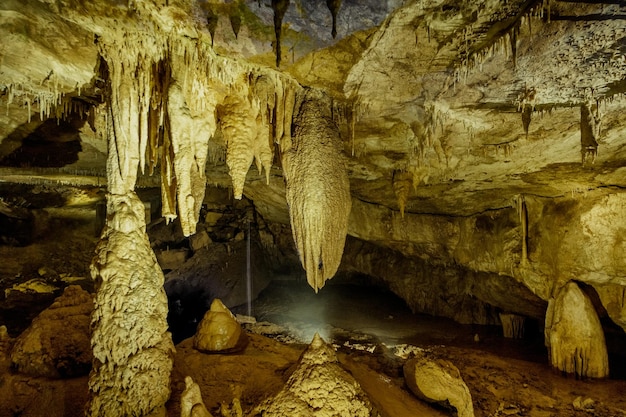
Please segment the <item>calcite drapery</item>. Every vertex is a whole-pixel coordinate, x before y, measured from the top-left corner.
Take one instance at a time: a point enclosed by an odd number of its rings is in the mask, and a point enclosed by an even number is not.
[[[170,390],[169,385],[174,347],[168,330],[167,317],[167,299],[163,287],[164,278],[145,231],[144,205],[133,191],[123,195],[108,194],[107,211],[109,215],[101,240],[96,249],[96,255],[91,266],[92,276],[96,282],[95,309],[92,318],[92,344],[94,360],[89,382],[89,388],[92,394],[87,408],[87,415],[113,417],[118,416],[145,415],[160,409],[169,398]]]
[[[324,286],[326,280],[332,278],[337,270],[342,257],[351,205],[349,183],[338,130],[332,118],[329,99],[319,91],[308,89],[303,92],[297,114],[294,119],[294,134],[290,148],[283,153],[282,160],[286,184],[286,193],[293,235],[302,265],[306,271],[308,283],[317,291]]]
[[[545,333],[545,340],[552,366],[564,372],[574,374],[580,377],[586,377],[603,378],[609,376],[609,367],[607,350],[602,326],[592,303],[576,283],[570,281],[559,291],[555,299],[550,300],[546,314]]]

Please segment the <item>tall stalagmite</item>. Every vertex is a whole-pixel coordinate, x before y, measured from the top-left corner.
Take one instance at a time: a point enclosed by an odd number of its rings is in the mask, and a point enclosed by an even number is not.
[[[333,277],[337,270],[342,257],[351,205],[349,183],[338,129],[332,118],[330,99],[318,90],[306,89],[302,94],[294,121],[294,133],[290,148],[284,151],[282,159],[286,184],[286,196],[288,204],[293,235],[302,265],[306,271],[308,283],[317,291],[324,286],[325,281]]]
[[[545,340],[552,366],[563,372],[583,377],[603,378],[609,376],[609,368],[608,357],[604,334],[599,318],[591,301],[575,282],[569,281],[558,293],[555,299],[550,300],[546,315],[545,332]]]
[[[134,192],[123,194],[108,194],[107,223],[91,266],[92,274],[96,284],[95,310],[92,317],[92,344],[94,360],[89,382],[91,395],[87,410],[88,416],[144,416],[161,409],[170,396],[170,377],[174,347],[168,330],[167,317],[167,299],[163,287],[164,277],[151,248],[145,229],[144,205]]]
[[[139,32],[127,33],[121,32],[122,36],[100,39],[100,53],[108,68],[109,90],[106,96],[108,110],[107,125],[108,154],[107,161],[107,221],[91,266],[91,272],[96,284],[95,308],[92,318],[92,345],[94,360],[89,382],[90,397],[86,411],[87,416],[142,416],[162,411],[170,393],[170,376],[174,346],[167,330],[167,300],[163,287],[164,278],[150,245],[146,230],[144,205],[134,192],[138,172],[146,162],[146,155],[153,155],[150,145],[155,143],[156,119],[150,116],[162,111],[162,86],[155,70],[165,55],[165,40],[157,36],[147,36]]]

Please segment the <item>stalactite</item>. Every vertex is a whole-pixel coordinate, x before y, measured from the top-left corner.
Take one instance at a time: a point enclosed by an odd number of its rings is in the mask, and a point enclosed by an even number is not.
[[[286,184],[286,192],[293,235],[301,262],[306,272],[307,280],[316,292],[324,286],[325,281],[333,276],[337,270],[342,256],[351,204],[349,184],[338,128],[333,122],[330,107],[330,99],[318,91],[307,89],[302,93],[294,122],[294,135],[290,149],[283,152],[282,159]]]
[[[207,27],[211,36],[211,47],[214,47],[215,32],[218,24],[218,15],[214,13],[212,9],[210,7],[207,12]]]
[[[331,33],[333,38],[336,38],[337,33],[336,26],[337,17],[339,9],[341,5],[341,0],[326,0],[327,7],[328,7],[331,13],[332,17],[332,29]]]
[[[276,67],[279,68],[281,60],[281,45],[282,23],[285,14],[289,6],[290,0],[271,0],[272,8],[274,12],[274,21],[275,39],[276,61]]]
[[[247,172],[254,159],[255,151],[255,144],[257,137],[256,122],[259,111],[258,102],[249,102],[247,95],[229,94],[218,107],[218,116],[220,125],[226,144],[226,161],[233,184],[233,194],[236,199],[242,199],[244,185]]]
[[[229,18],[232,29],[236,39],[238,39],[238,35],[240,30],[241,24],[241,16],[235,13],[234,13],[229,16]]]
[[[580,105],[581,119],[580,123],[581,139],[581,154],[582,164],[584,165],[588,162],[594,163],[597,155],[598,141],[600,133],[601,118],[598,107],[589,103],[585,103]]]
[[[413,174],[409,172],[405,171],[394,171],[392,180],[392,184],[394,192],[396,196],[402,219],[404,217],[405,209],[406,205],[411,189],[413,186]]]
[[[525,317],[516,314],[504,313],[500,313],[499,315],[502,326],[503,332],[503,336],[506,338],[517,339],[521,339],[524,337],[525,327]]]
[[[522,239],[522,249],[521,262],[524,266],[528,261],[528,215],[526,202],[524,196],[521,194],[515,198],[517,212],[519,217],[520,226]]]
[[[177,81],[170,85],[168,91],[167,109],[169,117],[169,134],[176,186],[178,212],[184,236],[189,236],[195,232],[206,187],[205,173],[209,141],[215,132],[217,125],[215,110],[218,103],[223,99],[226,88],[220,81],[211,78],[210,69],[212,62],[212,51],[200,44],[188,39],[182,39],[170,44],[170,58],[173,78]]]

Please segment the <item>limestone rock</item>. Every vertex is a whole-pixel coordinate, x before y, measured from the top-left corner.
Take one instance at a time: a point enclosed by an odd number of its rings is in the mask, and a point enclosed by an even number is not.
[[[520,315],[512,314],[500,313],[500,318],[502,325],[504,338],[520,339],[524,337],[525,323],[525,317]]]
[[[212,243],[212,241],[208,234],[204,229],[189,237],[191,249],[195,252],[202,248],[207,247]]]
[[[181,395],[180,408],[181,406],[181,417],[212,417],[211,413],[207,410],[202,398],[199,386],[189,375],[185,379],[185,389]]]
[[[289,416],[297,416],[301,417],[314,416],[337,417],[342,416],[361,417],[377,415],[368,398],[354,378],[340,366],[332,346],[326,343],[317,333],[307,349],[303,354],[297,368],[288,380],[284,388],[275,396],[257,407],[251,415],[268,417]]]
[[[11,360],[13,365],[19,372],[35,376],[41,376],[53,378],[72,377],[87,374],[91,367],[92,356],[91,352],[89,327],[90,315],[93,309],[93,300],[91,295],[78,286],[72,285],[67,287],[62,295],[47,309],[34,319],[30,327],[17,338],[11,354]]]
[[[4,325],[0,325],[0,360],[3,360],[4,358],[9,356],[12,346],[13,342],[11,337],[9,336],[7,327]]]
[[[461,377],[459,370],[450,362],[440,359],[431,358],[425,353],[417,357],[409,360],[403,366],[404,376],[407,384],[413,393],[420,398],[432,403],[447,403],[456,409],[459,417],[474,417],[474,412],[471,394],[467,386]]]
[[[234,316],[222,302],[221,300],[216,298],[212,303],[210,309],[206,314],[198,326],[197,332],[194,338],[194,347],[199,350],[209,352],[231,351],[240,349],[244,347],[247,341],[247,336],[243,333],[240,325]]]
[[[330,107],[330,99],[319,92],[306,90],[294,121],[294,136],[291,148],[284,152],[282,160],[286,185],[286,193],[293,235],[302,265],[306,272],[308,284],[317,291],[324,286],[326,280],[334,276],[340,264],[346,237],[351,207],[350,187],[338,129],[332,118]]]
[[[92,277],[96,284],[95,308],[92,317],[92,343],[94,359],[89,381],[90,396],[86,414],[90,416],[118,417],[132,415],[143,416],[162,411],[170,393],[170,377],[174,348],[168,328],[167,317],[168,302],[163,286],[164,278],[145,231],[144,205],[134,192],[122,195],[108,194],[107,199],[107,223],[91,266]]]
[[[570,281],[559,292],[555,299],[550,300],[546,314],[545,331],[545,340],[552,366],[561,371],[583,377],[603,378],[609,376],[609,367],[607,350],[603,330],[599,319],[591,301],[578,286],[575,282]]]

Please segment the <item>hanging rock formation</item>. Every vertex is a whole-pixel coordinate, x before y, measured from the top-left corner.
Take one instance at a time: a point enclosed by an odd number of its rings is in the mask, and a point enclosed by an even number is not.
[[[461,377],[458,369],[451,363],[445,360],[430,358],[427,354],[423,354],[415,358],[408,360],[405,364],[403,368],[405,379],[411,391],[420,398],[430,402],[445,404],[447,403],[455,408],[459,417],[474,417],[474,411],[472,399],[469,389]]]
[[[292,145],[283,155],[282,161],[286,183],[286,196],[288,204],[293,235],[302,265],[306,271],[308,283],[317,291],[324,286],[325,281],[333,277],[341,261],[351,206],[351,199],[348,179],[338,130],[331,116],[330,100],[320,92],[308,89],[302,95],[297,113],[294,119],[294,133]]]
[[[609,376],[609,363],[603,330],[599,319],[592,303],[575,282],[568,282],[559,292],[555,299],[550,300],[546,315],[545,332],[545,340],[552,366],[560,371],[582,377],[603,378]]]
[[[145,232],[144,204],[133,192],[123,195],[109,194],[107,211],[109,215],[105,229],[96,250],[96,256],[91,264],[92,276],[96,283],[95,310],[92,319],[93,370],[89,382],[91,396],[86,415],[111,417],[132,415],[143,416],[160,409],[169,398],[170,390],[169,385],[174,347],[168,330],[167,317],[167,300],[163,287],[164,278]]]
[[[525,325],[525,317],[520,315],[512,314],[500,313],[499,316],[502,324],[503,334],[504,338],[521,339],[524,337]]]
[[[297,368],[289,378],[284,388],[274,397],[259,405],[249,417],[260,416],[268,417],[291,416],[308,417],[319,416],[338,417],[342,416],[361,417],[367,417],[377,415],[367,397],[356,380],[346,371],[339,364],[333,347],[327,343],[316,333],[311,343],[302,356]]]

